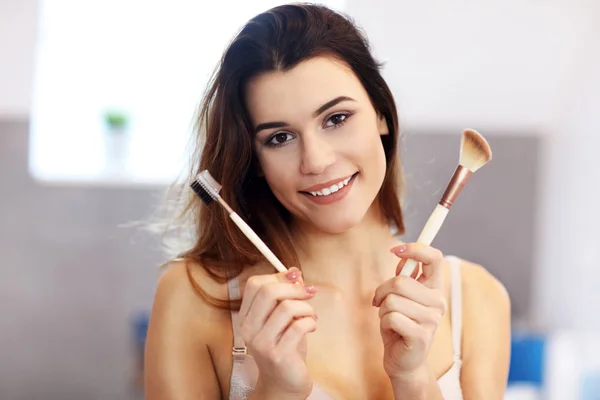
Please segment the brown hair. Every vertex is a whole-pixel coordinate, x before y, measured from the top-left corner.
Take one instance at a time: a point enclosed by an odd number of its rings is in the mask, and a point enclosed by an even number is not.
[[[256,232],[282,261],[286,265],[301,266],[293,248],[289,230],[290,214],[273,195],[264,179],[256,174],[257,167],[252,145],[253,131],[245,104],[244,90],[249,79],[265,72],[290,69],[302,61],[318,55],[333,57],[347,63],[364,86],[377,113],[385,118],[390,133],[381,137],[386,157],[387,171],[377,199],[386,219],[401,235],[404,230],[399,194],[402,183],[402,172],[397,153],[398,139],[398,121],[394,99],[380,72],[380,66],[373,57],[366,39],[350,19],[325,7],[311,4],[290,4],[273,8],[252,18],[241,30],[227,48],[206,92],[197,118],[195,147],[187,184],[201,171],[207,169],[222,186],[221,196]],[[199,264],[215,280],[222,283],[240,274],[242,270],[263,260],[262,256],[218,205],[205,206],[185,185],[180,188],[179,198],[184,209],[179,214],[179,220],[193,224],[192,245],[179,256],[188,261],[188,275],[197,292],[206,300],[219,307],[231,307],[231,303],[211,297],[191,279],[189,268]]]

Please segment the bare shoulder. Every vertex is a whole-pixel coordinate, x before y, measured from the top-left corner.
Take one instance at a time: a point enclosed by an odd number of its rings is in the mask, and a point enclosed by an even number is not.
[[[212,360],[211,347],[223,337],[223,333],[228,330],[228,311],[213,306],[201,298],[194,287],[196,285],[209,294],[218,298],[227,299],[226,285],[217,284],[200,266],[181,261],[170,265],[161,276],[158,282],[149,324],[146,346],[145,367],[145,378],[146,392],[164,399],[178,398],[183,394],[190,397],[209,398],[217,398],[221,395],[217,376]]]
[[[465,260],[461,260],[463,304],[463,320],[462,351],[463,367],[461,375],[461,383],[465,399],[470,398],[477,398],[502,399],[507,380],[510,361],[511,324],[510,299],[507,291],[501,282],[482,266]]]
[[[201,331],[205,339],[209,339],[212,332],[216,331],[214,324],[222,319],[224,315],[228,316],[227,311],[213,306],[203,299],[198,292],[198,288],[204,291],[210,296],[220,299],[228,299],[227,284],[220,284],[214,281],[202,267],[181,260],[169,266],[163,273],[158,282],[155,294],[152,317],[160,318],[164,324],[175,323],[184,323],[194,328],[196,338]],[[207,326],[211,328],[203,332]]]
[[[162,274],[158,282],[155,297],[155,303],[167,306],[177,306],[178,311],[202,311],[203,315],[210,314],[218,310],[211,306],[200,297],[196,289],[197,287],[201,289],[211,296],[220,299],[228,299],[227,285],[219,283],[212,279],[204,269],[200,266],[187,261],[179,261],[170,265]]]
[[[510,312],[510,300],[509,295],[504,285],[483,266],[466,260],[461,260],[461,265],[463,293],[466,308],[476,313],[485,311],[490,312]]]

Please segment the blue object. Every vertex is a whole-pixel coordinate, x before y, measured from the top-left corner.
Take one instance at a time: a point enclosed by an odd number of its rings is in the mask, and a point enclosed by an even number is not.
[[[508,383],[528,383],[540,388],[543,386],[546,343],[546,338],[540,334],[513,333],[511,344],[511,358]]]
[[[600,370],[584,372],[582,379],[581,394],[581,400],[600,400]]]
[[[145,344],[149,322],[149,314],[144,312],[138,314],[133,317],[133,328],[134,338],[136,345],[142,348],[146,345]]]

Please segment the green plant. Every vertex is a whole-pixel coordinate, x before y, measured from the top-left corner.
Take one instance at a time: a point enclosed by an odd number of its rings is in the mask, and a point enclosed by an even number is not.
[[[110,130],[122,130],[127,127],[128,121],[128,117],[126,113],[122,111],[114,110],[107,110],[104,115],[104,119],[105,123]]]

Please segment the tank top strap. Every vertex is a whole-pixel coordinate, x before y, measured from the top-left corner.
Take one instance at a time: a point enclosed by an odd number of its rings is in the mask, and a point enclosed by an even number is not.
[[[234,310],[231,310],[231,315],[233,339],[233,346],[232,351],[234,363],[243,363],[247,349],[244,341],[241,336],[241,334],[238,311]],[[239,282],[238,278],[233,278],[228,281],[229,300],[237,300],[241,297],[240,293]]]

